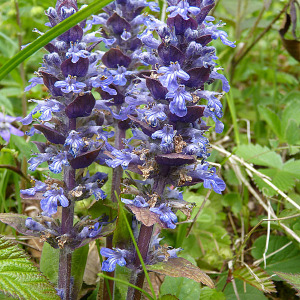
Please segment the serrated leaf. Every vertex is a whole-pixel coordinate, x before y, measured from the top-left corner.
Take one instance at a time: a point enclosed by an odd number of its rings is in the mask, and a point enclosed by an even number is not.
[[[275,134],[281,139],[282,139],[281,130],[281,120],[280,120],[278,115],[270,109],[267,107],[260,105],[258,106],[258,110],[263,120],[265,120]]]
[[[288,125],[286,128],[285,133],[285,138],[289,145],[293,145],[297,143],[300,139],[300,134],[299,127],[297,123],[294,119],[290,119],[292,120],[289,120]]]
[[[279,272],[273,272],[277,275],[285,281],[286,281],[290,284],[291,284],[294,289],[298,292],[297,295],[298,296],[300,296],[300,274],[294,274]]]
[[[299,273],[300,257],[300,251],[297,244],[291,244],[282,250],[268,258],[267,258],[266,262],[267,266],[265,271],[271,274],[276,271],[282,272],[293,273]],[[289,243],[290,241],[286,236],[280,236],[270,235],[268,250],[265,256],[276,251]],[[255,240],[251,252],[252,256],[256,259],[261,259],[265,250],[266,240],[266,236],[264,235]]]
[[[293,175],[288,172],[277,169],[258,169],[260,172],[272,178],[272,183],[279,189],[285,192],[289,190],[295,186],[295,179],[294,175]],[[253,173],[253,179],[256,185],[261,192],[265,195],[269,197],[271,197],[277,194],[277,192],[265,182],[257,175]]]
[[[272,280],[271,280],[269,275],[262,269],[259,267],[249,267],[249,269],[245,266],[241,266],[243,267],[234,270],[233,274],[234,278],[242,279],[245,283],[246,282],[260,290],[266,293],[269,293],[276,292],[276,290]]]
[[[147,270],[157,272],[157,273],[173,277],[183,277],[191,279],[199,283],[202,283],[206,285],[211,288],[214,288],[214,283],[207,274],[202,271],[196,266],[187,260],[181,257],[176,258],[171,258],[167,261],[152,265],[147,265]]]
[[[27,257],[26,253],[10,241],[6,240],[4,237],[0,236],[0,290],[5,293],[9,294],[20,299],[33,300],[33,299],[40,300],[47,300],[51,299],[56,300],[60,299],[56,292],[55,288],[54,288]]]
[[[241,300],[265,300],[269,299],[264,295],[265,294],[256,288],[238,279],[235,279],[236,289],[237,287],[237,292]],[[231,300],[236,300],[237,298],[235,293],[233,287],[232,283],[228,283],[230,284],[227,284],[224,291],[223,292],[225,295],[226,299]],[[218,283],[218,285],[217,289],[220,290],[225,286],[226,280],[226,276],[222,276]]]
[[[251,163],[262,166],[266,166],[270,167],[279,168],[283,165],[282,161],[281,156],[267,147],[259,145],[247,144],[249,145],[243,145],[239,146],[236,152],[236,156],[237,155],[244,159],[246,162]]]
[[[296,178],[300,180],[300,160],[297,160],[291,159],[284,164],[282,169],[290,174],[291,174]]]

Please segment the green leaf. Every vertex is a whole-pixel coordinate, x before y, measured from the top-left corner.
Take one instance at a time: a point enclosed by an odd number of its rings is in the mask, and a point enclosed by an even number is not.
[[[52,247],[47,243],[44,243],[42,254],[40,262],[40,268],[44,275],[48,277],[51,282],[56,285],[58,281],[59,258],[59,254],[60,250]],[[82,247],[75,250],[72,255],[72,268],[71,272],[74,279],[74,285],[77,290],[74,289],[74,293],[78,293],[81,287],[85,268],[89,249],[88,244]]]
[[[281,122],[277,114],[267,107],[260,105],[258,106],[258,110],[263,120],[265,120],[275,134],[281,139],[282,139],[281,130]]]
[[[215,289],[211,289],[207,287],[203,287],[201,290],[200,295],[200,300],[224,300],[226,299],[224,293],[222,292],[220,292]]]
[[[0,72],[0,80],[1,80],[16,67],[21,63],[27,58],[46,45],[54,39],[85,19],[91,15],[97,13],[101,9],[113,0],[95,0],[90,4],[73,15],[69,17],[60,23],[38,38],[25,48],[17,54],[5,64],[1,67]]]
[[[98,299],[98,295],[100,284],[98,283],[96,287],[92,293],[87,299],[88,300],[96,300]]]
[[[295,177],[291,174],[287,172],[281,170],[275,169],[271,168],[273,169],[258,169],[260,172],[272,178],[272,182],[276,187],[285,192],[289,190],[295,186]],[[257,175],[253,173],[253,179],[255,183],[258,188],[265,196],[272,197],[278,193]]]
[[[0,291],[0,300],[10,300],[13,298],[9,296],[6,296],[4,293],[3,295]]]
[[[300,114],[300,110],[299,91],[297,95],[296,95],[294,100],[289,103],[288,104],[283,111],[281,119],[282,119],[282,126],[283,134],[286,129],[290,120],[295,120],[298,126],[300,124],[300,120],[299,116]]]
[[[126,209],[125,211],[124,209],[124,214],[120,213],[119,211],[118,216],[118,217],[116,225],[116,230],[114,231],[113,240],[113,244],[115,247],[116,243],[123,243],[127,244],[130,240],[130,234],[126,225],[126,219],[124,218],[127,218],[127,220],[131,217]]]
[[[236,214],[240,212],[242,208],[242,201],[240,195],[241,194],[235,193],[229,193],[225,195],[224,196],[221,201],[223,206],[228,207],[228,206],[231,208],[232,212]]]
[[[73,252],[72,259],[72,267],[71,272],[72,276],[74,279],[74,287],[72,293],[74,293],[74,295],[78,295],[82,285],[84,273],[88,255],[89,249],[89,244],[77,249]]]
[[[299,127],[297,123],[294,119],[290,119],[287,127],[285,131],[285,138],[288,143],[288,144],[293,145],[297,143],[300,139],[300,134]]]
[[[283,165],[281,157],[275,152],[266,147],[259,145],[247,144],[249,145],[242,145],[237,148],[236,155],[237,155],[244,159],[246,162],[251,163],[262,166],[266,166],[270,167],[279,168]]]
[[[60,299],[54,288],[27,257],[26,253],[11,242],[0,236],[0,290],[17,298],[30,300],[34,299],[39,300]]]
[[[266,293],[269,293],[276,292],[275,286],[267,273],[259,267],[254,267],[250,268],[250,270],[245,266],[242,267],[234,270],[233,274],[234,278],[236,278],[240,279],[245,282],[246,282],[260,290]]]
[[[224,174],[225,180],[226,183],[234,186],[239,186],[239,181],[233,169],[227,169],[229,170],[225,170]]]
[[[43,273],[53,284],[57,285],[58,280],[58,276],[59,256],[59,249],[55,249],[48,244],[49,243],[44,243],[41,257],[40,262],[40,269]]]
[[[181,257],[171,258],[167,261],[159,263],[152,265],[147,265],[147,270],[155,272],[161,274],[174,277],[183,277],[191,279],[199,283],[203,283],[211,288],[214,288],[214,284],[208,275],[202,271],[196,266],[187,260]]]
[[[291,284],[294,289],[298,292],[297,295],[298,296],[300,296],[300,274],[291,274],[279,272],[275,272],[276,276],[277,275],[285,281],[286,281],[290,284]]]
[[[250,285],[246,283],[246,286],[243,281],[235,278],[235,282],[238,294],[241,300],[266,300],[268,299],[261,291]],[[232,283],[228,283],[223,293],[225,294],[226,300],[236,300],[237,298],[234,291]],[[224,286],[226,282],[226,278],[224,275],[220,280],[218,284],[218,290],[222,289]]]
[[[171,276],[166,276],[160,288],[160,294],[164,295],[168,295],[170,294],[175,296],[179,299],[195,299],[195,300],[199,299],[199,295],[201,291],[200,284],[190,279],[182,277],[178,278],[170,277]]]
[[[176,296],[169,294],[165,295],[164,295],[159,298],[159,300],[179,300]]]
[[[297,244],[291,244],[279,252],[266,259],[267,266],[265,270],[271,274],[276,271],[290,273],[299,273],[300,257],[300,251]],[[283,236],[278,236],[270,235],[268,250],[266,254],[267,255],[274,252],[289,243],[291,241],[287,237]],[[265,250],[266,240],[266,236],[264,235],[255,240],[251,253],[254,259],[261,259]]]
[[[289,159],[285,164],[284,164],[282,169],[286,172],[287,172],[295,177],[295,178],[300,180],[300,160]]]

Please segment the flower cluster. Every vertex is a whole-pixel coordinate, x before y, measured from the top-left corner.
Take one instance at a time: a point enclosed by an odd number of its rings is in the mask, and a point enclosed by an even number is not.
[[[34,171],[43,163],[48,163],[49,171],[55,174],[64,173],[64,181],[55,182],[49,178],[44,182],[36,181],[34,187],[21,191],[21,196],[40,199],[42,215],[50,218],[58,212],[58,206],[65,208],[72,207],[75,201],[85,199],[93,195],[96,200],[105,199],[106,195],[101,188],[107,180],[107,175],[100,172],[91,175],[87,171],[85,176],[76,176],[75,170],[86,168],[95,161],[104,162],[108,157],[103,153],[106,149],[104,145],[113,132],[107,131],[103,113],[98,110],[94,109],[96,101],[92,93],[92,89],[102,82],[105,72],[99,64],[104,53],[94,48],[102,41],[106,47],[110,45],[116,40],[97,36],[97,32],[85,33],[86,22],[81,22],[45,46],[49,53],[44,56],[43,63],[25,91],[29,90],[38,84],[44,84],[49,91],[50,95],[48,99],[30,101],[37,104],[33,109],[21,122],[26,126],[35,121],[35,123],[27,135],[42,134],[47,138],[47,143],[35,142],[39,152],[34,154],[29,160],[29,170]],[[56,8],[50,7],[46,12],[49,21],[46,25],[52,28],[78,11],[77,0],[70,0],[66,1],[57,1]],[[69,245],[71,249],[78,247],[85,240],[102,236],[102,226],[97,225],[94,220],[93,230],[89,227],[81,228],[80,226],[74,227],[68,231],[69,238],[64,246]],[[42,227],[33,224],[33,220],[28,220],[25,225],[35,230]],[[58,235],[65,232],[58,231]]]
[[[21,192],[24,197],[35,197],[41,200],[42,215],[49,220],[45,223],[28,218],[24,226],[31,232],[47,233],[47,241],[55,247],[69,247],[70,251],[111,231],[104,228],[113,223],[105,219],[88,221],[84,219],[74,225],[70,223],[67,231],[67,217],[63,212],[61,229],[52,218],[60,205],[65,213],[77,201],[93,196],[97,200],[105,199],[106,195],[101,188],[108,178],[106,174],[100,172],[90,175],[86,168],[95,162],[113,168],[113,187],[117,192],[120,187],[122,174],[118,170],[128,170],[142,176],[144,180],[133,180],[129,174],[124,181],[121,200],[134,215],[133,224],[141,223],[140,229],[141,235],[145,228],[156,225],[160,228],[176,229],[177,220],[176,211],[180,210],[189,218],[193,205],[185,201],[179,188],[202,182],[205,188],[211,188],[220,195],[225,188],[225,184],[206,160],[209,156],[209,141],[206,135],[208,128],[205,119],[210,117],[215,123],[215,132],[223,132],[221,96],[231,88],[217,63],[216,49],[209,43],[218,38],[227,46],[235,47],[234,43],[228,40],[226,32],[218,29],[225,24],[220,23],[214,24],[214,18],[208,15],[214,4],[214,0],[168,0],[168,15],[166,24],[147,13],[141,13],[146,7],[154,12],[158,11],[157,3],[144,0],[117,0],[105,7],[104,12],[78,24],[54,40],[45,47],[48,52],[41,67],[25,90],[42,83],[49,89],[50,97],[44,100],[33,100],[38,105],[21,121],[26,125],[36,121],[28,135],[43,134],[48,142],[35,142],[39,152],[29,159],[30,170],[34,172],[41,163],[48,163],[49,171],[55,174],[64,173],[64,180],[58,182],[49,178],[44,182],[35,181],[35,186]],[[138,269],[137,257],[131,243],[124,249],[119,248],[117,240],[117,249],[101,248],[101,254],[107,258],[103,263],[102,270],[110,272],[118,265]],[[149,265],[175,257],[179,249],[170,249],[159,246],[160,239],[149,235],[147,243],[143,258]],[[79,10],[76,0],[58,1],[55,8],[49,8],[46,13],[49,19],[48,26],[53,27]],[[216,80],[222,81],[222,92],[210,91],[209,86]],[[100,42],[106,47],[106,51],[95,50]],[[93,31],[96,25],[102,25],[99,30]]]
[[[103,56],[102,60],[114,78],[109,87],[117,90],[115,95],[104,90],[102,85],[102,99],[109,99],[97,101],[96,107],[109,111],[115,119],[123,121],[122,125],[126,128],[131,127],[132,138],[123,140],[124,149],[120,150],[112,147],[110,159],[106,159],[106,164],[112,168],[121,167],[142,175],[148,188],[137,188],[135,199],[121,198],[134,215],[145,217],[138,220],[148,227],[147,221],[150,215],[161,227],[175,229],[177,218],[174,212],[179,209],[185,212],[189,204],[182,199],[182,195],[173,193],[171,200],[170,192],[165,190],[166,186],[180,187],[203,182],[204,188],[212,188],[219,195],[225,188],[225,183],[217,176],[215,168],[211,168],[205,160],[209,155],[210,144],[204,133],[209,129],[204,119],[210,117],[215,123],[215,131],[220,134],[223,130],[221,96],[230,89],[228,82],[217,65],[216,49],[210,45],[211,41],[218,38],[226,45],[235,47],[234,43],[228,40],[225,32],[218,29],[225,24],[220,23],[213,25],[214,18],[207,15],[214,5],[214,0],[204,1],[170,0],[168,9],[169,14],[166,24],[149,15],[140,15],[134,18],[128,8],[133,5],[131,1],[114,2],[106,11],[109,17],[106,24],[115,24],[113,30],[119,43],[119,49],[112,48]],[[223,93],[211,91],[207,88],[216,80],[221,80]],[[129,48],[126,43],[133,37],[141,44],[137,47]],[[139,71],[131,69],[139,63],[143,64],[147,70]],[[145,25],[141,32],[137,35],[136,25]],[[103,13],[98,18],[107,18]],[[94,22],[101,22],[95,16]],[[112,109],[112,105],[116,106],[117,110]],[[131,183],[137,187],[136,181]],[[130,38],[125,40],[122,35]],[[117,14],[122,11],[122,16]],[[134,76],[134,80],[128,80]]]

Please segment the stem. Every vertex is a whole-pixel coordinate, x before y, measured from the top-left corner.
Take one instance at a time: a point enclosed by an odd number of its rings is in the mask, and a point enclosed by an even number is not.
[[[140,230],[138,238],[138,247],[144,261],[146,261],[148,253],[149,247],[151,241],[153,230],[154,225],[149,227],[142,224]],[[135,254],[135,260],[134,264],[137,270],[133,270],[130,281],[130,283],[140,288],[143,288],[143,284],[144,282],[145,276],[144,272],[140,270],[141,263],[137,254]],[[158,177],[153,184],[152,193],[157,193],[158,195],[162,195],[166,185],[165,177]],[[127,295],[127,300],[141,300],[141,293],[138,289],[129,288]]]
[[[112,181],[111,194],[111,200],[114,202],[118,202],[117,198],[116,197],[115,192],[117,192],[117,195],[120,195],[120,187],[121,181],[123,174],[123,170],[121,166],[116,167],[118,168],[113,169]],[[123,149],[124,147],[123,142],[122,142],[126,135],[126,130],[119,128],[119,126],[116,126],[115,141],[115,148],[119,150]]]
[[[72,252],[67,248],[63,248],[60,250],[59,265],[59,271],[58,288],[63,289],[64,291],[64,300],[77,299],[77,295],[72,295],[71,282],[71,274]],[[61,230],[61,235],[68,235],[72,231],[74,215],[74,203],[70,202],[69,207],[62,207]],[[72,190],[76,185],[76,171],[71,167],[65,167],[64,172],[64,180],[66,187],[68,191]],[[76,119],[69,119],[69,130],[76,130]]]
[[[118,168],[113,169],[112,179],[111,194],[111,198],[112,202],[118,202],[117,198],[116,197],[116,192],[119,197],[121,190],[120,192],[120,187],[121,181],[123,174],[123,170],[121,166],[116,167]],[[116,127],[115,140],[115,148],[119,150],[124,149],[123,140],[126,136],[126,130],[120,128],[118,123]],[[115,283],[112,279],[111,281],[110,279],[109,283],[110,294],[108,290],[108,289],[106,285],[104,285],[103,292],[103,300],[110,299],[109,293],[111,296],[112,295],[113,300],[114,298],[114,287]],[[106,237],[106,247],[112,249],[113,245],[113,235],[109,235],[111,236]],[[114,277],[114,271],[112,272],[106,272],[107,276]]]

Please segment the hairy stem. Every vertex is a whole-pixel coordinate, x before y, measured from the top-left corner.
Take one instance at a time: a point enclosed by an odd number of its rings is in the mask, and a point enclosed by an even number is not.
[[[113,169],[112,181],[111,194],[111,199],[113,202],[117,202],[115,192],[117,192],[117,195],[120,195],[120,187],[121,181],[123,174],[123,170],[121,166],[116,167],[118,168]],[[123,143],[123,139],[125,139],[126,134],[126,130],[119,128],[119,126],[116,127],[115,140],[115,148],[119,150],[123,149],[124,147]]]
[[[142,257],[144,261],[146,261],[153,232],[153,226],[148,227],[142,224],[140,230],[138,238],[138,247]],[[130,283],[140,288],[144,288],[143,287],[145,276],[144,272],[140,270],[141,263],[137,254],[135,256],[135,261],[134,263],[137,270],[133,270],[130,281]],[[158,195],[162,195],[166,185],[165,177],[158,177],[153,184],[152,193],[157,193]],[[127,295],[127,300],[141,300],[141,293],[139,290],[129,287]]]
[[[123,170],[121,166],[116,167],[118,168],[113,169],[112,181],[111,192],[111,198],[112,202],[116,202],[118,201],[116,197],[115,192],[117,192],[117,195],[120,195],[120,187],[121,181],[123,174]],[[126,136],[126,130],[120,128],[117,124],[116,128],[115,137],[115,148],[119,150],[124,149],[123,140]],[[113,235],[111,235],[106,238],[106,247],[112,249],[113,245]],[[103,298],[104,300],[109,299],[109,292],[106,285],[104,285],[103,292]],[[114,297],[114,281],[110,279],[109,284],[110,293],[112,296],[113,299]],[[107,272],[106,274],[111,277],[114,277],[114,271],[112,272]]]
[[[71,281],[71,273],[72,253],[68,248],[64,248],[62,244],[62,249],[60,250],[59,265],[59,269],[58,288],[63,289],[64,293],[63,300],[76,299],[78,296],[72,294]],[[73,226],[74,212],[74,203],[70,202],[68,207],[62,207],[61,228],[61,235],[68,235],[71,231]],[[70,167],[66,167],[64,170],[64,182],[67,190],[69,191],[73,189],[76,185],[76,170]],[[76,130],[76,119],[69,119],[69,130]]]

